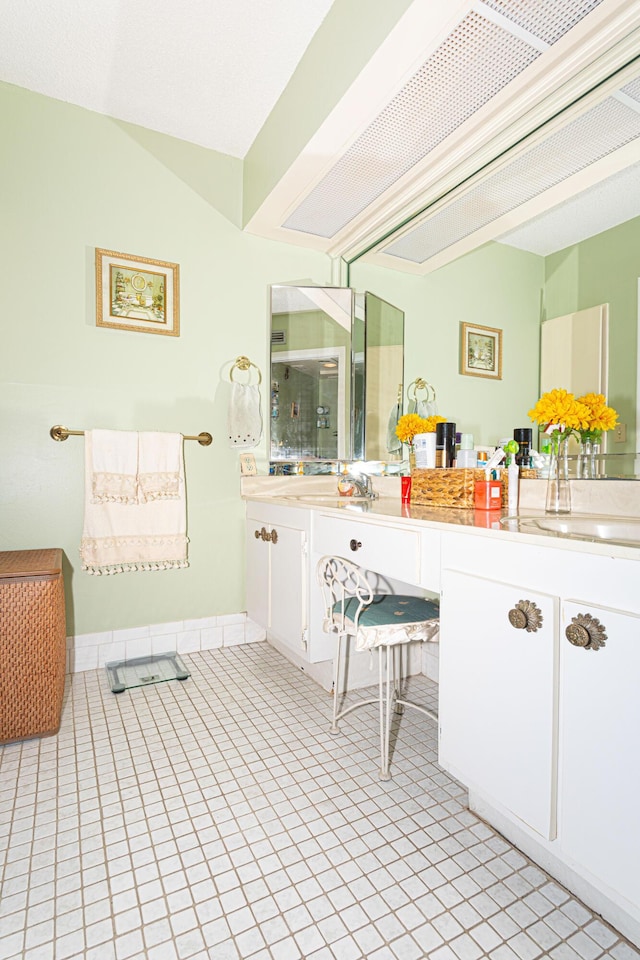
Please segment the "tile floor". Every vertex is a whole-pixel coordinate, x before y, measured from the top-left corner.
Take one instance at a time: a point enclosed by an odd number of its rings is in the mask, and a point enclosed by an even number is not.
[[[561,960],[638,960],[640,953],[465,808],[465,791],[436,765],[435,726],[414,710],[404,713],[389,784],[378,781],[373,706],[351,715],[340,738],[328,735],[330,704],[326,693],[263,642],[184,656],[193,678],[112,695],[101,670],[73,675],[59,736],[0,747],[0,959],[5,960],[122,960],[141,957],[150,960],[360,960],[477,960],[534,960],[540,956]],[[438,688],[423,676],[412,680],[411,696],[434,702]]]

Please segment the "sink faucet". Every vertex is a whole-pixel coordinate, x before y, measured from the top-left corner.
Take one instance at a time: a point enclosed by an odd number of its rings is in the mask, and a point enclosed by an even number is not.
[[[354,484],[360,496],[370,499],[377,499],[378,495],[373,489],[371,477],[367,474],[364,473],[356,475],[350,474],[346,475],[345,479]]]

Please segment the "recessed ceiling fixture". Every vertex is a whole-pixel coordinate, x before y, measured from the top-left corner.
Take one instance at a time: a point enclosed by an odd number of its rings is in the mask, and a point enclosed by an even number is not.
[[[450,198],[434,206],[433,212],[427,211],[418,223],[380,246],[380,253],[395,259],[423,264],[481,229],[624,146],[640,138],[640,78],[621,87],[621,97],[613,94],[547,136],[540,136],[532,147],[516,150],[514,158],[497,165],[495,171],[479,178],[476,184],[458,191]]]
[[[603,1],[596,0],[473,0],[461,20],[404,85],[282,222],[283,229],[326,239],[334,238],[413,169],[427,160],[430,154],[499,94]]]

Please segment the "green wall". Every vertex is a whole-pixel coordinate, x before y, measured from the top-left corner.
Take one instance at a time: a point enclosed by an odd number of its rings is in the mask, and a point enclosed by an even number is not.
[[[267,284],[301,276],[327,284],[331,266],[324,255],[244,234],[233,222],[240,210],[241,167],[233,160],[210,152],[210,172],[193,146],[123,125],[102,116],[8,85],[0,85],[0,112],[3,129],[0,162],[2,284],[0,290],[3,341],[0,353],[0,549],[62,547],[65,555],[69,635],[239,612],[244,609],[244,509],[239,494],[238,453],[227,446],[228,365],[239,354],[247,354],[263,371],[263,412],[268,413]],[[191,566],[187,570],[91,577],[81,571],[78,554],[83,514],[83,440],[73,437],[60,444],[49,439],[49,428],[58,422],[72,429],[101,428],[213,433],[211,448],[185,443]],[[182,336],[175,338],[95,327],[94,251],[96,247],[180,263]],[[264,468],[266,440],[256,452]]]
[[[605,303],[609,303],[609,403],[618,411],[620,422],[627,424],[627,443],[608,448],[617,452],[635,451],[638,300],[638,279],[640,275],[640,216],[546,258],[545,316],[549,318]]]
[[[356,262],[351,266],[350,283],[359,290],[366,288],[405,311],[405,406],[407,386],[417,377],[425,378],[436,390],[439,413],[456,423],[459,431],[472,433],[476,443],[488,445],[512,434],[513,428],[530,424],[527,412],[537,399],[539,378],[539,333],[544,276],[544,258],[493,242],[422,278]],[[503,377],[501,381],[460,375],[460,328],[462,322],[503,329]]]

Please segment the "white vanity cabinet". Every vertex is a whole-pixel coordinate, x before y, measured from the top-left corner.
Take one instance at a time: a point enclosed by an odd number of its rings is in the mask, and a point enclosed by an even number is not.
[[[439,763],[468,785],[481,791],[485,796],[507,807],[515,816],[546,839],[555,836],[555,760],[556,714],[555,677],[557,649],[555,622],[557,605],[554,598],[518,585],[503,583],[445,568],[442,581],[439,705],[440,729]]]
[[[247,506],[246,549],[246,583],[248,616],[266,630],[269,637],[288,647],[299,656],[306,652],[308,629],[308,554],[309,520],[308,511],[249,502]]]
[[[443,557],[440,650],[440,763],[470,788],[470,805],[636,942],[640,934],[640,768],[636,739],[640,731],[640,562],[526,541],[518,542],[446,533],[443,537]],[[604,645],[598,647],[600,632],[607,634]]]
[[[640,910],[640,759],[637,741],[640,736],[640,616],[572,600],[563,604],[561,623],[560,692],[562,716],[560,731],[559,782],[560,806],[559,834],[564,852],[575,864]],[[586,614],[598,620],[606,633],[605,646],[595,649],[574,646],[566,637],[565,630]],[[574,640],[587,639],[579,635]]]

